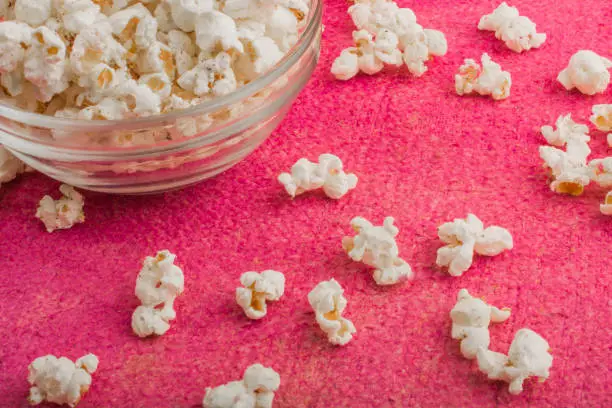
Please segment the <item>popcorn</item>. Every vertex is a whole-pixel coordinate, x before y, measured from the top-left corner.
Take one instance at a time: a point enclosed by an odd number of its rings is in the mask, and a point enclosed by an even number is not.
[[[240,282],[244,287],[236,288],[236,301],[243,310],[248,318],[253,319],[261,319],[266,315],[267,311],[266,301],[278,301],[284,292],[285,278],[281,272],[271,270],[267,270],[260,273],[254,272],[247,272],[241,275]]]
[[[546,41],[546,34],[536,32],[536,24],[526,17],[520,16],[518,10],[514,7],[509,6],[503,1],[491,14],[482,16],[477,27],[481,30],[495,31],[496,38],[502,40],[508,48],[518,53],[539,47]]]
[[[137,49],[145,49],[153,45],[156,41],[158,25],[157,21],[146,7],[140,3],[136,4],[111,15],[108,20],[112,28],[113,33],[124,47],[134,53]]]
[[[260,364],[253,364],[246,369],[242,380],[232,382],[213,388],[208,387],[203,401],[203,408],[272,408],[274,394],[280,386],[280,376],[273,369],[265,367]]]
[[[84,197],[72,187],[62,183],[59,189],[62,194],[61,198],[57,200],[53,200],[53,198],[47,195],[42,198],[37,209],[36,217],[40,219],[45,226],[46,230],[50,233],[57,229],[66,229],[70,228],[75,224],[85,222],[85,216],[83,211],[84,201]]]
[[[18,21],[29,24],[31,26],[36,27],[43,24],[46,20],[50,18],[52,9],[52,0],[15,0],[14,7],[15,19]]]
[[[0,145],[0,184],[9,182],[16,178],[16,176],[22,173],[26,170],[25,164],[8,151],[3,145]]]
[[[273,7],[266,19],[266,35],[270,38],[274,40],[279,47],[281,51],[286,52],[296,44],[298,37],[298,27],[299,21],[296,13],[288,8],[278,5]]]
[[[106,20],[106,16],[100,12],[100,7],[91,0],[65,0],[58,2],[58,6],[55,11],[55,14],[62,17],[63,28],[69,33],[78,34],[97,23],[103,22]]]
[[[244,53],[239,55],[235,64],[235,70],[245,81],[251,81],[273,68],[283,57],[284,55],[274,41],[268,37],[261,37],[250,41],[244,41]]]
[[[126,103],[112,98],[107,97],[103,99],[97,104],[81,110],[77,113],[77,119],[96,120],[118,120],[123,118],[129,111],[129,109]]]
[[[510,96],[511,78],[510,73],[502,70],[500,65],[492,61],[488,54],[484,53],[481,58],[482,67],[472,59],[465,59],[464,63],[459,69],[459,73],[455,75],[455,87],[458,95],[470,94],[475,92],[481,95],[490,95],[496,100],[504,99]]]
[[[588,165],[591,171],[591,180],[598,184],[600,186],[606,188],[612,187],[612,156],[601,159],[595,159],[590,161]]]
[[[395,2],[386,0],[367,0],[363,1],[358,1],[347,10],[358,30],[364,29],[372,34],[376,34],[383,29],[387,29],[395,33],[400,36],[411,26],[416,24],[416,15],[408,8],[399,8]]]
[[[188,35],[181,31],[177,30],[172,30],[168,32],[167,39],[167,44],[173,54],[178,75],[181,75],[194,67],[195,63],[194,59],[197,51],[194,43]]]
[[[101,23],[83,29],[75,38],[70,56],[70,61],[73,72],[80,76],[88,76],[93,68],[99,64],[103,63],[109,66],[114,65],[121,67],[125,67],[126,63],[125,59],[126,51],[113,37],[112,32],[112,27],[106,23]]]
[[[586,158],[590,152],[588,145],[579,143],[575,149],[572,144],[568,144],[567,153],[561,150],[550,146],[540,146],[539,150],[540,156],[545,163],[545,167],[550,170],[551,181],[550,186],[551,190],[560,194],[567,194],[575,196],[581,195],[586,187],[590,182],[590,171],[586,164]]]
[[[568,91],[576,88],[582,93],[588,95],[593,95],[597,93],[604,93],[610,82],[610,72],[608,71],[612,66],[612,61],[606,58],[602,57],[590,50],[580,50],[571,57],[569,63],[568,67],[561,71],[557,79]]]
[[[587,135],[589,130],[588,126],[576,123],[571,119],[571,114],[559,116],[555,124],[558,130],[554,130],[551,126],[546,125],[541,127],[541,132],[548,143],[553,146],[562,147],[571,139],[578,140],[584,143],[588,143],[591,138]]]
[[[595,125],[598,130],[605,132],[612,131],[612,104],[600,104],[592,106],[592,115],[590,118],[591,122]],[[608,144],[612,145],[612,143]],[[610,135],[607,136],[610,137]]]
[[[327,335],[330,342],[335,345],[346,345],[351,339],[356,330],[351,321],[341,316],[347,305],[347,301],[343,294],[343,289],[335,279],[320,282],[308,295],[308,299],[309,303],[315,312],[316,320],[320,327]]]
[[[148,87],[162,99],[168,98],[171,94],[172,90],[172,82],[165,73],[155,73],[141,76],[138,81],[138,85],[145,85]]]
[[[12,21],[0,21],[0,73],[11,73],[17,69],[24,59],[26,50],[31,43],[33,34],[33,29],[26,24]]]
[[[346,174],[343,169],[343,165],[341,161],[337,156],[330,154],[323,154],[319,156],[319,163],[313,163],[304,158],[297,161],[291,168],[291,174],[287,173],[281,173],[278,177],[278,181],[284,186],[286,191],[292,198],[305,192],[317,189],[322,188],[326,195],[333,199],[338,199],[342,197],[350,190],[355,189],[358,179],[354,174]]]
[[[488,349],[490,342],[490,337],[488,328],[491,321],[496,323],[506,321],[510,316],[510,309],[504,309],[501,310],[493,306],[489,305],[480,299],[472,297],[466,289],[461,289],[458,293],[456,306],[451,310],[450,315],[452,322],[452,339],[461,340],[460,346],[462,355],[468,359],[475,359],[479,348]]]
[[[342,241],[343,248],[349,257],[354,261],[362,262],[371,267],[375,268],[373,275],[375,282],[379,285],[393,285],[405,279],[413,279],[413,273],[408,263],[399,257],[399,250],[395,238],[399,232],[399,229],[393,225],[394,220],[393,217],[386,217],[382,226],[374,226],[368,221],[361,217],[355,217],[351,222],[351,226],[357,234],[355,237],[344,237]]]
[[[416,24],[400,38],[404,48],[403,59],[410,73],[418,77],[424,74],[428,69],[423,62],[432,60],[432,56],[437,55],[441,56],[446,54],[447,50],[447,44],[443,33],[433,30],[425,31],[420,25]]]
[[[48,355],[36,358],[28,367],[28,381],[31,386],[28,400],[31,405],[37,405],[45,401],[62,405],[66,404],[72,407],[76,406],[89,389],[92,381],[91,375],[96,371],[99,363],[98,358],[91,353],[73,362],[65,357],[58,358],[52,355]]]
[[[602,214],[607,215],[612,215],[612,191],[609,191],[606,195],[605,199],[603,204],[600,205],[600,210]]]
[[[211,0],[167,0],[170,4],[172,19],[176,26],[186,32],[193,32],[199,23],[197,21],[199,17],[206,13],[214,11],[214,2]]]
[[[450,275],[455,277],[460,276],[469,269],[472,264],[474,252],[484,256],[495,256],[505,251],[513,248],[513,240],[509,231],[500,227],[492,226],[485,229],[482,221],[472,214],[468,214],[465,219],[456,219],[441,225],[438,229],[438,235],[441,241],[447,245],[438,249],[436,263],[439,267],[447,267]]]
[[[169,2],[164,0],[159,3],[154,10],[153,14],[158,24],[158,28],[160,32],[166,33],[179,28],[174,22],[172,17],[171,6],[172,2]]]
[[[160,336],[166,333],[170,327],[169,320],[161,311],[151,307],[142,305],[137,307],[132,316],[132,329],[137,336],[144,338],[153,335]]]
[[[530,329],[524,328],[517,332],[512,342],[507,356],[503,354],[480,348],[477,354],[477,358],[479,369],[488,376],[489,379],[505,381],[509,383],[509,392],[514,395],[520,394],[523,390],[523,382],[528,378],[534,376],[539,378],[540,382],[545,381],[549,376],[549,371],[552,365],[553,358],[550,352],[549,344],[539,335]]]
[[[607,142],[609,147],[612,147],[612,133],[611,133],[607,135]]]
[[[203,96],[212,93],[213,95],[220,96],[228,94],[234,91],[237,86],[237,81],[234,73],[231,67],[231,56],[225,52],[221,52],[214,58],[204,60],[190,70],[181,75],[177,82],[180,87],[193,93],[198,96]]]
[[[170,48],[161,42],[156,42],[146,49],[141,51],[138,56],[137,61],[138,70],[139,74],[160,73],[165,73],[169,78],[174,79],[176,67],[175,66],[172,52]]]

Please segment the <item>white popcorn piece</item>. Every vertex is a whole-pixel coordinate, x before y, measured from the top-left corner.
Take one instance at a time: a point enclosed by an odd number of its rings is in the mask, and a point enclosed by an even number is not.
[[[546,41],[546,34],[536,32],[536,24],[526,17],[520,16],[516,7],[510,7],[504,1],[491,14],[482,16],[477,27],[481,30],[494,31],[497,38],[503,41],[508,48],[518,53],[539,47]]]
[[[563,69],[556,79],[568,90],[576,88],[582,93],[588,95],[593,95],[597,93],[604,93],[610,82],[610,74],[609,70],[612,66],[612,61],[599,55],[592,51],[588,50],[580,50],[571,57],[567,68]]]
[[[490,337],[488,328],[491,322],[497,323],[506,321],[510,316],[510,309],[504,309],[501,310],[493,306],[489,305],[480,299],[472,297],[466,289],[461,289],[458,293],[457,302],[450,313],[450,317],[453,323],[451,335],[453,339],[460,340],[460,349],[463,356],[467,359],[475,359],[479,348],[488,349],[490,342]]]
[[[600,205],[600,210],[602,214],[607,215],[612,215],[612,191],[609,191],[606,195],[605,200],[604,198],[604,203]]]
[[[74,41],[70,57],[71,67],[75,74],[82,76],[89,76],[93,68],[102,63],[109,66],[114,65],[121,67],[125,67],[126,63],[126,51],[114,38],[112,34],[112,27],[106,23],[99,23],[88,27],[79,32]]]
[[[198,96],[204,96],[210,94],[217,96],[225,95],[234,91],[237,86],[237,81],[234,72],[231,67],[231,56],[225,52],[221,52],[216,57],[204,60],[190,70],[186,72],[177,80],[177,84],[182,88],[193,93]]]
[[[383,29],[387,29],[393,32],[400,38],[410,26],[416,24],[416,17],[412,10],[405,8],[399,8],[395,2],[386,0],[368,0],[364,1],[360,0],[355,2],[355,4],[348,8],[348,12],[358,30],[364,29],[372,34],[376,34]]]
[[[612,104],[600,104],[592,106],[592,115],[590,118],[591,122],[595,125],[598,130],[605,132],[612,131]],[[612,145],[612,143],[608,144]],[[607,136],[610,137],[610,135]]]
[[[169,319],[163,315],[161,311],[152,307],[140,305],[136,308],[132,316],[132,323],[131,323],[133,331],[136,335],[142,338],[154,335],[160,336],[166,333],[170,329]]]
[[[591,160],[588,165],[591,171],[591,180],[598,184],[600,186],[606,188],[612,187],[612,156],[604,158]]]
[[[0,73],[11,73],[17,69],[24,59],[26,50],[32,42],[33,36],[33,29],[26,24],[13,21],[0,21]]]
[[[113,33],[124,47],[132,52],[141,49],[145,49],[151,46],[156,42],[156,38],[158,26],[157,20],[153,17],[148,9],[141,2],[111,15],[108,20],[112,28]]]
[[[156,42],[149,47],[143,50],[141,50],[136,60],[139,74],[159,73],[162,72],[166,74],[170,79],[174,79],[176,72],[172,50],[166,45],[160,42]]]
[[[0,184],[9,182],[16,178],[19,174],[23,173],[26,169],[25,164],[8,151],[3,145],[0,145]]]
[[[538,334],[524,327],[517,332],[511,344],[507,355],[480,348],[477,354],[478,368],[490,378],[488,379],[505,381],[509,383],[509,392],[514,395],[520,394],[523,390],[523,382],[530,377],[538,377],[541,383],[549,377],[549,371],[552,366],[553,359],[548,342]]]
[[[148,87],[162,99],[168,98],[171,94],[172,90],[172,82],[165,73],[155,73],[141,76],[137,82],[141,85],[145,85]]]
[[[358,234],[354,237],[344,237],[342,241],[343,248],[349,257],[354,261],[361,262],[375,269],[373,273],[373,278],[378,285],[392,285],[407,279],[411,280],[414,275],[408,263],[399,257],[399,250],[395,238],[399,232],[398,228],[393,225],[394,221],[393,217],[386,217],[382,226],[374,226],[367,220],[361,217],[355,217],[351,222],[351,227]]]
[[[513,248],[513,240],[509,231],[500,227],[492,226],[485,229],[481,220],[473,214],[468,214],[465,219],[456,219],[441,225],[438,229],[438,235],[441,241],[447,245],[438,249],[436,263],[439,267],[447,267],[449,275],[459,277],[472,266],[474,252],[483,256],[495,256],[505,251]]]
[[[607,135],[607,142],[609,147],[612,147],[612,133],[611,133]]]
[[[274,40],[279,47],[281,51],[286,52],[296,44],[298,37],[298,26],[299,22],[298,17],[299,14],[283,6],[275,5],[265,17],[265,26],[266,28],[265,35]]]
[[[37,405],[45,401],[61,405],[66,404],[72,407],[76,406],[88,391],[92,381],[91,375],[97,370],[99,361],[95,355],[89,354],[74,362],[65,357],[58,358],[52,355],[48,355],[36,358],[28,367],[28,381],[31,386],[28,400],[31,405]]]
[[[192,32],[196,29],[198,24],[197,20],[202,15],[213,11],[214,7],[214,0],[167,0],[170,4],[172,19],[175,25],[185,32]]]
[[[589,130],[588,126],[574,122],[571,117],[571,113],[564,116],[560,115],[556,121],[555,125],[557,129],[555,130],[550,126],[546,125],[541,127],[541,133],[549,144],[554,146],[561,147],[565,146],[570,139],[578,140],[584,143],[588,143],[591,139],[588,135]]]
[[[458,95],[465,95],[475,92],[481,95],[490,95],[496,100],[504,99],[510,96],[511,78],[510,73],[502,70],[500,65],[492,61],[486,52],[481,58],[482,67],[472,59],[465,59],[464,63],[459,69],[459,73],[455,75],[455,87]]]
[[[176,297],[180,295],[184,290],[184,276],[182,270],[174,264],[176,256],[167,250],[162,250],[157,253],[155,257],[146,257],[143,263],[143,267],[140,272],[136,281],[135,294],[144,306],[156,307],[162,305],[162,315],[167,316],[170,320],[175,318],[176,313],[173,308],[173,304]]]
[[[33,27],[36,27],[42,24],[48,19],[50,18],[52,10],[52,0],[15,0],[14,6],[15,20],[26,23]]]
[[[329,198],[338,199],[356,187],[359,178],[353,174],[346,174],[343,169],[342,161],[336,156],[331,154],[323,154],[319,156],[319,163],[313,163],[305,158],[299,160],[291,167],[291,173],[282,173],[278,176],[278,180],[284,187],[287,192],[292,198],[305,192],[321,188]]]
[[[241,275],[240,282],[244,286],[236,289],[236,301],[240,307],[244,310],[246,316],[251,319],[262,319],[267,313],[267,306],[266,301],[278,301],[284,292],[285,278],[281,272],[271,270],[267,270],[260,273],[254,272],[247,272]]]
[[[245,370],[242,380],[230,382],[226,384],[213,388],[208,387],[203,401],[203,408],[272,408],[274,394],[280,386],[280,375],[272,369],[259,364],[253,364]]]
[[[42,198],[36,212],[36,217],[40,219],[45,226],[46,230],[50,233],[58,229],[66,229],[70,228],[75,224],[85,222],[85,216],[83,211],[84,201],[83,196],[72,187],[62,183],[59,189],[62,194],[61,198],[54,201],[52,197],[47,195]]]
[[[121,87],[121,92],[118,96],[125,101],[130,111],[135,113],[140,116],[144,116],[157,114],[161,112],[161,99],[157,92],[150,87],[148,83],[140,84],[133,80],[129,80]]]
[[[63,28],[67,31],[76,34],[78,34],[97,23],[102,22],[106,20],[106,16],[102,14],[98,5],[91,0],[64,0],[59,2],[54,14],[62,17]]]
[[[109,16],[117,12],[126,8],[133,0],[93,0],[95,4],[97,4],[105,15]],[[144,3],[152,3],[148,0],[142,1],[140,2]]]
[[[112,98],[107,97],[102,99],[98,104],[80,110],[77,115],[77,119],[94,120],[119,120],[125,117],[129,110],[129,109],[126,103]]]
[[[590,182],[590,171],[586,163],[586,159],[590,151],[587,144],[581,143],[572,144],[570,139],[566,152],[550,146],[540,146],[539,150],[540,156],[544,162],[545,167],[549,170],[551,179],[550,187],[552,191],[561,194],[567,194],[575,196],[581,195],[586,187]]]
[[[234,50],[240,53],[244,52],[244,47],[238,36],[237,27],[235,21],[230,17],[216,10],[205,13],[198,17],[195,29],[196,35],[196,43],[204,53],[209,53]]]
[[[165,1],[161,1],[155,8],[153,14],[158,24],[158,29],[160,32],[167,33],[172,30],[176,30],[179,28],[174,22],[172,15],[171,6],[172,2]]]
[[[335,279],[320,282],[308,295],[308,301],[315,313],[317,322],[322,330],[327,334],[329,342],[335,345],[345,345],[352,339],[353,335],[356,331],[355,327],[351,321],[343,317],[342,314],[347,305],[347,301],[343,294],[343,289]]]
[[[196,62],[195,58],[197,50],[196,46],[189,36],[183,32],[178,30],[170,30],[167,35],[167,44],[174,56],[175,63],[177,72],[179,76],[183,74],[194,67]]]
[[[424,62],[431,60],[434,55],[444,56],[447,51],[447,44],[443,33],[435,30],[425,30],[418,24],[414,24],[399,38],[403,46],[403,59],[410,73],[418,77],[424,74],[428,69]]]
[[[240,75],[241,79],[247,81],[251,81],[265,73],[274,67],[284,56],[277,44],[271,38],[263,36],[250,41],[243,41],[244,45],[244,53],[240,54],[237,59],[234,66],[236,73]]]

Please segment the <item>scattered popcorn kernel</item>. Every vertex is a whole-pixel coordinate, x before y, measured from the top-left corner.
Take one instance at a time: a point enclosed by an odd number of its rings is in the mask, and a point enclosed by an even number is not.
[[[607,215],[612,215],[612,191],[609,191],[606,195],[605,200],[604,198],[604,203],[600,205],[600,210],[602,214]]]
[[[41,199],[35,216],[40,219],[49,233],[59,229],[66,229],[70,228],[75,224],[85,222],[85,216],[83,211],[84,201],[84,197],[72,187],[62,183],[59,189],[62,194],[61,198],[57,200],[53,200],[51,196],[46,195]]]
[[[469,269],[472,264],[474,252],[480,255],[487,256],[495,256],[505,251],[513,248],[513,240],[511,234],[506,229],[496,226],[492,226],[485,229],[482,221],[472,214],[468,214],[467,219],[455,219],[454,221],[445,223],[438,228],[438,235],[441,241],[448,245],[438,248],[436,264],[441,267],[448,267],[448,273],[452,276],[460,276]]]
[[[407,279],[411,280],[414,275],[408,263],[398,256],[399,250],[395,238],[399,232],[399,229],[393,225],[394,221],[393,217],[386,217],[382,226],[374,226],[367,220],[361,217],[355,217],[351,222],[351,226],[357,234],[355,237],[344,237],[342,241],[343,248],[349,257],[354,261],[361,262],[371,267],[375,268],[373,275],[375,282],[379,285],[392,285]]]
[[[520,16],[518,10],[514,7],[509,6],[503,1],[491,14],[482,16],[477,27],[481,30],[494,31],[497,38],[503,41],[508,48],[518,53],[539,47],[546,41],[546,34],[536,32],[536,24],[526,17]]]
[[[571,139],[577,139],[587,144],[590,140],[588,134],[589,130],[587,125],[578,124],[571,119],[571,114],[564,115],[566,116],[560,115],[555,124],[557,129],[553,131],[553,127],[547,125],[541,127],[541,131],[547,142],[551,145],[559,147],[563,147]]]
[[[374,52],[377,58],[385,64],[398,66],[402,64],[402,54],[398,47],[399,45],[399,40],[396,34],[389,30],[383,29],[376,36],[374,47]]]
[[[274,394],[280,386],[280,376],[273,369],[265,367],[260,364],[255,364],[250,366],[246,369],[242,380],[229,382],[230,383],[213,388],[206,388],[206,393],[203,402],[203,408],[272,408]]]
[[[135,334],[142,338],[154,335],[160,336],[166,333],[170,327],[168,319],[163,316],[161,311],[152,307],[142,305],[137,307],[132,316],[132,328]]]
[[[61,405],[66,404],[72,407],[76,406],[88,391],[92,381],[91,375],[97,370],[99,359],[91,353],[73,362],[65,357],[58,358],[52,355],[36,358],[28,367],[28,381],[31,386],[28,400],[31,405],[37,405],[45,401]]]
[[[16,178],[16,176],[22,173],[26,170],[26,166],[22,161],[18,159],[12,154],[2,145],[0,145],[0,184],[9,182]]]
[[[447,44],[444,34],[435,30],[425,30],[419,24],[415,24],[408,28],[400,38],[400,41],[403,47],[403,59],[410,73],[418,77],[424,74],[428,69],[425,63],[433,58],[433,56],[441,56],[446,54],[447,50]]]
[[[343,294],[343,289],[336,280],[332,279],[320,282],[308,295],[309,302],[316,315],[316,320],[320,327],[327,335],[330,342],[335,345],[345,345],[352,339],[352,335],[357,331],[350,320],[346,319],[341,316],[347,305],[347,301]]]
[[[455,75],[455,87],[458,95],[470,94],[475,92],[481,95],[490,95],[496,100],[504,99],[510,96],[511,78],[510,73],[502,70],[500,65],[492,61],[490,57],[485,53],[481,58],[482,67],[472,59],[465,59],[464,63],[459,69],[459,73]]]
[[[571,57],[569,63],[568,67],[561,71],[556,79],[568,90],[576,88],[582,93],[588,95],[593,95],[597,93],[604,93],[610,82],[610,74],[609,70],[612,66],[612,61],[606,58],[602,57],[590,50],[580,50]]]
[[[267,270],[260,273],[254,272],[247,272],[241,275],[240,282],[244,286],[236,289],[236,301],[243,310],[248,318],[253,319],[261,319],[267,314],[267,306],[266,301],[278,301],[284,292],[285,278],[281,272],[271,270]]]
[[[591,122],[595,125],[598,130],[605,132],[612,131],[612,104],[600,104],[592,106],[592,115],[590,118]]]
[[[551,190],[560,194],[567,194],[575,196],[581,195],[586,187],[590,182],[590,171],[586,163],[586,159],[590,151],[587,144],[578,143],[574,149],[569,142],[566,152],[550,146],[540,146],[539,150],[541,157],[550,173],[551,181],[550,186]]]
[[[479,348],[488,349],[490,342],[490,337],[488,328],[491,322],[503,322],[510,317],[510,313],[509,309],[505,309],[501,310],[493,306],[489,305],[480,299],[472,297],[466,289],[461,289],[458,294],[456,304],[451,311],[450,315],[452,322],[452,339],[461,340],[460,347],[462,355],[468,359],[475,359]]]
[[[598,184],[600,186],[606,188],[612,187],[612,156],[604,158],[591,160],[588,165],[591,171],[591,180]]]
[[[319,163],[313,163],[304,158],[300,159],[291,167],[291,174],[287,173],[281,173],[278,178],[279,182],[283,185],[290,196],[294,197],[308,191],[322,188],[327,196],[333,199],[338,199],[342,197],[350,190],[355,189],[358,179],[354,174],[346,174],[343,169],[343,165],[341,161],[338,157],[331,154],[323,154],[319,156]]]
[[[348,12],[358,30],[364,29],[372,34],[376,34],[383,29],[387,29],[393,32],[399,37],[403,34],[407,28],[415,24],[417,20],[415,15],[410,8],[399,8],[397,4],[393,1],[383,0],[360,0],[350,7],[349,6]]]
[[[478,351],[477,356],[478,366],[481,371],[487,375],[489,379],[509,382],[509,392],[514,395],[520,394],[523,390],[523,382],[530,377],[538,377],[541,383],[549,377],[549,371],[552,366],[553,358],[549,352],[550,348],[548,343],[541,336],[529,329],[523,328],[517,332],[510,346],[508,355],[491,351],[481,347]]]

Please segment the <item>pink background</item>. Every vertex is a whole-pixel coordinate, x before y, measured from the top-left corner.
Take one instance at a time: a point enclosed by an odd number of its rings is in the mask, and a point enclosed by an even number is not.
[[[258,361],[277,370],[283,380],[274,407],[612,407],[610,289],[612,222],[597,211],[605,192],[593,186],[578,199],[551,194],[538,155],[539,127],[570,111],[578,122],[587,123],[592,104],[612,101],[612,86],[605,94],[591,97],[563,90],[554,79],[576,50],[587,49],[612,57],[612,2],[604,0],[516,0],[511,3],[549,35],[543,48],[518,55],[510,51],[489,32],[477,31],[478,18],[498,5],[493,1],[399,1],[402,6],[412,7],[422,25],[446,32],[450,53],[429,64],[430,71],[420,78],[410,77],[404,69],[338,83],[328,72],[332,61],[350,41],[352,27],[344,0],[327,3],[320,67],[281,126],[263,146],[236,167],[218,177],[182,191],[149,197],[111,197],[86,192],[86,224],[48,235],[33,215],[38,201],[46,193],[56,194],[58,183],[38,174],[26,175],[0,189],[1,282],[0,293],[0,407],[25,407],[27,365],[36,357],[49,353],[75,358],[92,351],[101,361],[91,389],[79,407],[200,407],[205,388],[238,379],[247,366]],[[528,326],[549,340],[554,358],[550,379],[542,384],[530,381],[521,396],[509,396],[506,384],[489,382],[470,361],[461,358],[457,342],[451,339],[449,313],[462,286],[497,306],[513,308],[509,321],[491,327],[491,349],[506,352],[516,330]],[[176,301],[178,316],[166,336],[141,341],[130,332],[130,315],[138,303],[132,291],[143,257],[165,247],[176,253],[186,278],[186,293]],[[393,215],[400,230],[400,252],[417,273],[415,282],[391,288],[376,287],[367,268],[349,261],[341,249],[341,237],[350,232],[349,221],[358,214],[380,224],[385,215]],[[462,278],[453,278],[434,267],[437,225],[473,211],[486,223],[508,227],[515,239],[515,250],[492,259],[479,258]],[[337,202],[312,193],[290,201],[274,178],[303,155],[314,160],[322,152],[335,152],[360,179],[357,189]],[[317,282],[334,277],[344,286],[349,303],[345,314],[358,328],[354,340],[342,349],[329,345],[315,322],[305,296]],[[513,75],[512,97],[499,103],[483,97],[455,96],[453,76],[464,57],[479,58],[484,51]],[[286,293],[261,322],[248,321],[234,301],[234,291],[242,271],[281,270],[287,275]],[[591,131],[593,157],[610,155],[603,132]]]

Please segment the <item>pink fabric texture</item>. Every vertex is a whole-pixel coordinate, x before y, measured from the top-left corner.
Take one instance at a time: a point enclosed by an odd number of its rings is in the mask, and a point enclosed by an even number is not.
[[[33,214],[43,194],[56,194],[58,183],[39,174],[27,174],[0,188],[0,269],[3,281],[0,287],[0,407],[26,407],[28,364],[39,355],[54,354],[75,359],[91,351],[101,359],[90,390],[79,407],[200,407],[205,388],[241,378],[244,368],[259,361],[282,375],[274,407],[612,407],[610,273],[612,269],[612,219],[598,213],[606,191],[591,185],[582,197],[559,196],[550,192],[537,150],[544,140],[537,129],[570,111],[576,121],[587,124],[592,104],[612,102],[612,88],[594,97],[566,91],[554,80],[576,50],[587,49],[612,57],[612,2],[600,0],[511,1],[549,37],[541,49],[519,54],[510,51],[490,33],[476,30],[479,17],[497,7],[497,1],[400,1],[399,5],[412,8],[423,26],[442,30],[448,38],[449,54],[428,63],[429,71],[421,78],[411,77],[404,68],[340,83],[328,73],[333,60],[351,41],[352,25],[345,0],[327,1],[319,68],[278,130],[252,155],[222,176],[181,191],[147,197],[112,197],[86,192],[86,223],[49,235]],[[494,305],[513,309],[509,321],[491,327],[491,350],[506,352],[516,330],[527,326],[544,336],[551,345],[554,362],[548,382],[527,381],[523,394],[511,397],[505,383],[491,382],[459,354],[459,343],[451,338],[449,313],[462,287]],[[133,285],[144,257],[166,248],[174,252],[185,274],[185,292],[176,302],[178,316],[164,337],[141,340],[131,333],[130,317],[137,304]],[[341,238],[351,233],[349,221],[359,214],[379,225],[387,214],[396,217],[400,254],[416,271],[415,282],[388,288],[376,287],[368,267],[350,261],[341,249]],[[487,224],[505,227],[514,235],[515,249],[494,258],[477,257],[472,268],[458,279],[436,269],[437,225],[473,212]],[[360,179],[357,188],[338,202],[313,192],[290,200],[275,179],[303,155],[314,161],[323,152],[336,153]],[[317,325],[306,295],[319,281],[334,277],[343,285],[349,303],[345,314],[358,328],[353,341],[343,348],[330,345]],[[484,51],[512,75],[511,98],[498,102],[486,97],[458,97],[454,91],[454,74],[464,58],[479,58]],[[288,278],[284,297],[270,306],[262,321],[249,321],[233,299],[242,271],[282,270]],[[603,133],[591,131],[593,157],[610,156]]]

